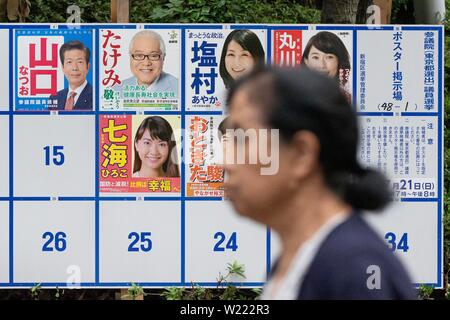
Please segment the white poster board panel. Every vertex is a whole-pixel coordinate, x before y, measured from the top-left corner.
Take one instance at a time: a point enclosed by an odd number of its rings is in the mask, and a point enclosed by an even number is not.
[[[64,116],[44,116],[23,115],[14,117],[14,196],[94,196],[95,182],[95,116],[70,115]]]
[[[266,278],[266,228],[251,221],[238,216],[232,209],[230,203],[226,201],[187,201],[186,206],[186,282],[216,282],[220,274],[225,276],[227,272],[227,264],[236,262],[245,266],[246,279],[239,277],[229,280],[239,282],[264,282]]]
[[[176,201],[102,201],[100,205],[100,282],[132,282],[143,283],[156,282],[179,283],[181,266],[181,245],[180,232],[181,224],[180,203]]]
[[[67,283],[72,284],[94,282],[95,258],[95,203],[88,201],[77,202],[71,201],[19,201],[14,204],[14,281],[20,283],[40,283],[44,282],[57,283]]]
[[[5,283],[9,282],[9,202],[4,201],[0,201],[0,283]]]

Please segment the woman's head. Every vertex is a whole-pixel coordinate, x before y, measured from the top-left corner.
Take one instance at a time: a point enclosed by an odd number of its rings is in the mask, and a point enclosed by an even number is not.
[[[228,180],[229,196],[238,211],[266,222],[277,209],[304,190],[321,183],[328,190],[347,204],[359,209],[377,209],[382,207],[389,201],[390,197],[385,178],[377,172],[362,168],[357,161],[358,129],[356,116],[346,98],[335,81],[307,68],[298,69],[266,69],[258,71],[239,81],[229,92],[229,127],[247,129],[279,129],[279,140],[269,139],[261,144],[262,136],[259,136],[259,146],[279,143],[278,172],[271,176],[261,176],[261,169],[264,165],[262,154],[256,156],[261,160],[254,164],[225,164]],[[251,146],[246,153],[246,159],[250,158]],[[261,217],[265,211],[266,220]],[[234,146],[236,152],[240,145]]]
[[[348,72],[350,69],[350,60],[348,52],[342,40],[336,34],[326,31],[321,31],[312,37],[308,42],[304,50],[301,63],[328,76],[339,80],[339,72]]]
[[[249,30],[234,30],[226,38],[222,51],[219,69],[220,74],[224,82],[226,88],[229,88],[235,80],[247,74],[255,68],[261,68],[264,64],[264,59],[265,55],[264,50],[258,37],[255,33]]]
[[[133,172],[140,171],[143,167],[148,171],[162,171],[164,177],[179,177],[178,161],[175,138],[174,138],[172,128],[167,120],[159,116],[151,116],[144,119],[137,130],[134,141],[134,161]]]

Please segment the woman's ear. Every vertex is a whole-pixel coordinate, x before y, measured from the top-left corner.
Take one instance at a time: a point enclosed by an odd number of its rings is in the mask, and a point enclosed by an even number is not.
[[[292,173],[295,177],[299,178],[303,178],[314,172],[319,164],[320,152],[320,143],[316,135],[310,131],[303,130],[295,133],[290,143],[290,147],[292,148]]]

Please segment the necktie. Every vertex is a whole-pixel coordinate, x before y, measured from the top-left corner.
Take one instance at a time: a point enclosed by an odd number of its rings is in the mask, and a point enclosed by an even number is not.
[[[75,96],[77,93],[73,91],[71,93],[70,91],[69,97],[67,99],[65,106],[65,110],[72,110],[74,106],[74,100]]]

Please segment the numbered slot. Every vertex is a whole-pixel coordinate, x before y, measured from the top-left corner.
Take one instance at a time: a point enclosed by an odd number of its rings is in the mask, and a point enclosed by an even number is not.
[[[385,241],[387,246],[403,263],[409,272],[414,283],[437,283],[440,276],[437,263],[439,254],[441,254],[438,233],[438,202],[397,202],[383,213],[378,215],[372,214],[366,215],[367,220],[375,229],[381,238]]]
[[[228,202],[222,201],[187,201],[186,206],[186,282],[216,282],[219,275],[228,275],[227,266],[236,262],[244,266],[246,279],[238,276],[229,278],[228,281],[243,282],[263,282],[266,278],[266,257],[267,253],[266,242],[266,228],[256,224],[246,219],[240,218],[232,209]]]
[[[95,118],[91,116],[35,116],[21,115],[14,118],[14,196],[94,196],[95,182]]]
[[[100,281],[110,283],[123,283],[127,282],[146,283],[156,282],[161,283],[179,283],[181,278],[181,241],[180,237],[181,219],[181,209],[179,201],[130,201],[126,202],[112,201],[102,201],[100,205]]]
[[[94,203],[85,201],[79,202],[47,202],[22,201],[14,203],[14,281],[21,283],[58,283],[72,285],[91,282],[95,280],[94,272],[95,268],[95,231],[94,227],[95,217]]]

